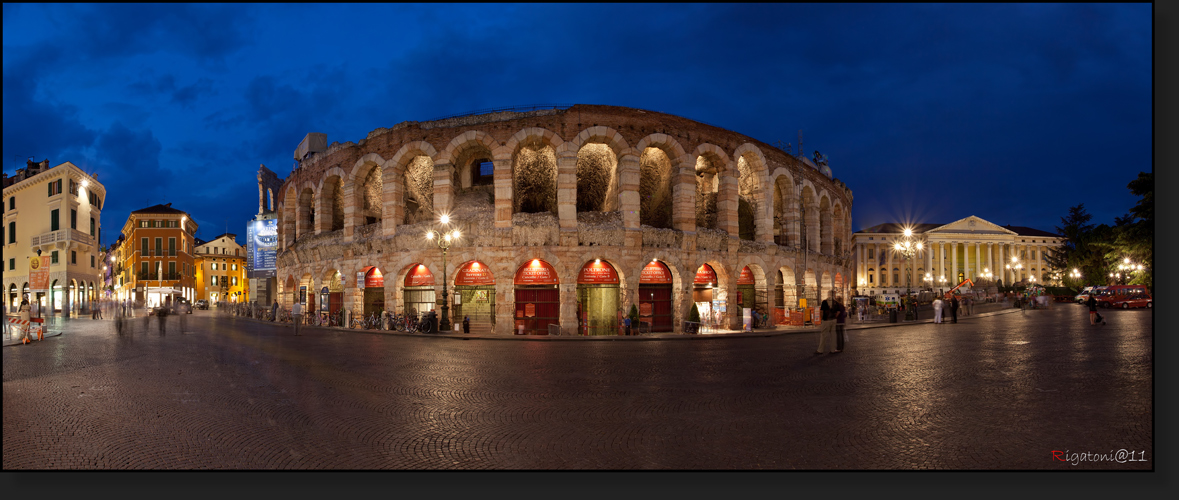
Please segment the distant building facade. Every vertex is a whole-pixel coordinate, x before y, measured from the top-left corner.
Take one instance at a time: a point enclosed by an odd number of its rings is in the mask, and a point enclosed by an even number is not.
[[[241,302],[249,300],[249,290],[246,278],[246,252],[236,241],[236,234],[224,233],[207,242],[197,240],[194,261],[195,267],[196,299],[203,299],[213,302]]]
[[[974,215],[949,224],[916,224],[908,226],[912,231],[911,242],[922,242],[923,249],[907,264],[903,256],[894,249],[895,243],[905,241],[904,226],[896,223],[884,223],[853,233],[854,254],[857,292],[862,295],[874,295],[884,293],[904,293],[906,289],[950,290],[966,279],[1000,281],[1005,286],[1023,282],[1046,282],[1052,275],[1044,256],[1063,243],[1064,237],[1050,232],[1019,226],[999,226]]]
[[[87,173],[72,163],[66,162],[51,168],[46,160],[39,163],[29,161],[25,169],[18,169],[15,176],[3,178],[3,226],[0,230],[0,239],[3,243],[3,286],[5,293],[5,306],[10,310],[26,299],[41,305],[44,316],[61,313],[85,314],[98,298],[101,284],[101,266],[98,243],[101,232],[101,208],[106,196],[105,187],[97,181],[97,176]],[[30,288],[29,271],[29,258],[39,254],[49,258],[49,288],[52,292],[35,292]]]
[[[195,296],[193,249],[198,226],[186,212],[171,207],[171,203],[153,206],[131,212],[122,230],[125,241],[121,246],[121,286],[117,294],[120,299],[130,298],[137,303],[152,306],[160,305],[176,297],[183,297],[192,301]]]

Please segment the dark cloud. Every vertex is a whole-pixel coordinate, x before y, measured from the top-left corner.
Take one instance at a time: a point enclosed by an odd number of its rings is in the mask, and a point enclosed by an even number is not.
[[[215,93],[213,89],[213,80],[206,78],[202,78],[190,85],[177,89],[172,95],[172,102],[179,104],[185,108],[191,109],[196,100],[203,95],[211,95]]]

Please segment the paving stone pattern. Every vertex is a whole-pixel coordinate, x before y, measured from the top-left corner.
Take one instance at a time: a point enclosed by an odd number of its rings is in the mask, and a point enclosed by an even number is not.
[[[184,333],[172,316],[166,334],[159,335],[155,320],[135,319],[129,332],[115,333],[112,321],[71,320],[64,334],[32,345],[3,347],[3,469],[993,469],[1008,470],[1153,469],[1152,311],[1104,311],[1108,326],[1090,327],[1084,307],[1064,305],[1053,309],[974,318],[954,324],[916,324],[852,331],[845,353],[812,357],[818,339],[811,333],[738,338],[705,338],[688,340],[552,342],[421,337],[308,329],[298,338],[288,328],[201,311],[188,317]],[[1067,463],[1052,459],[1052,452],[1104,453],[1131,450],[1144,461]]]

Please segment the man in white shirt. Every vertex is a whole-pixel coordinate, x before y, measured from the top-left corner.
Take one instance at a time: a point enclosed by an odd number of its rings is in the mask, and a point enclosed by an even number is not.
[[[294,334],[299,337],[300,327],[302,320],[302,304],[298,302],[295,302],[292,307],[292,314],[294,326]]]
[[[944,304],[939,294],[932,303],[934,311],[934,323],[938,324],[942,323],[942,312]]]

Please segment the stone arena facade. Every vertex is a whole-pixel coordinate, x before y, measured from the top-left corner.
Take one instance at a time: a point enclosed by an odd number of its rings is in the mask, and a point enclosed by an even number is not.
[[[277,201],[278,224],[277,285],[280,304],[287,308],[300,299],[313,311],[421,312],[442,300],[442,279],[447,280],[453,323],[472,316],[473,329],[480,332],[545,334],[553,323],[567,333],[616,334],[617,312],[636,306],[655,330],[680,332],[694,302],[707,313],[705,321],[727,328],[740,328],[742,306],[767,311],[798,306],[798,293],[813,300],[834,289],[846,297],[854,271],[851,258],[851,191],[824,167],[743,135],[672,115],[615,106],[577,105],[565,108],[487,113],[376,129],[360,142],[314,146],[316,134],[310,134],[296,153],[297,167],[283,183]],[[444,271],[442,251],[425,234],[441,228],[440,215],[448,214],[461,236],[448,250]]]

